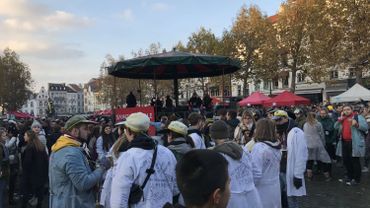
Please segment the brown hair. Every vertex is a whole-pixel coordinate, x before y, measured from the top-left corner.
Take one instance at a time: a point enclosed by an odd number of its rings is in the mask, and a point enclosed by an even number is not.
[[[256,122],[252,112],[248,110],[244,110],[246,111],[243,111],[242,116],[242,121],[243,119],[243,118],[247,117],[247,116],[251,118],[253,121],[254,124]]]
[[[276,141],[276,136],[275,125],[273,121],[269,119],[265,118],[264,118],[257,121],[256,126],[254,137],[255,141]]]
[[[0,138],[4,132],[6,133],[7,132],[5,128],[1,127],[0,128]]]
[[[202,118],[202,117],[199,113],[193,112],[188,116],[188,120],[191,126],[194,126],[198,124],[198,123]]]
[[[28,130],[26,133],[29,138],[29,139],[27,146],[30,145],[30,146],[34,146],[36,150],[41,152],[46,150],[44,146],[39,139],[35,132],[31,130]]]
[[[311,125],[314,125],[318,122],[316,118],[316,114],[313,112],[309,112],[307,116],[307,123]]]

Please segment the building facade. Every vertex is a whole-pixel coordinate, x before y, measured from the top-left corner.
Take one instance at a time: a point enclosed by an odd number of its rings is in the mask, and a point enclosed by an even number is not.
[[[36,97],[38,105],[37,112],[39,113],[37,113],[39,117],[43,117],[47,116],[48,106],[48,97],[49,99],[48,91],[44,88],[46,87],[41,87],[40,91],[39,92]]]
[[[77,113],[84,113],[84,93],[83,88],[81,84],[68,84],[68,87],[72,89],[77,95]]]
[[[63,115],[67,113],[67,94],[66,87],[65,83],[49,83],[48,85],[48,89],[49,97],[51,100],[53,104],[56,116],[57,115]]]
[[[100,110],[110,109],[110,107],[111,107],[109,103],[104,103],[100,97],[102,92],[101,91],[100,80],[98,79],[91,79],[88,83],[84,85],[83,89],[84,107],[85,113],[91,113]]]
[[[38,107],[37,96],[36,94],[31,94],[29,98],[23,106],[22,105],[21,111],[32,115],[36,117],[40,116],[39,115]]]

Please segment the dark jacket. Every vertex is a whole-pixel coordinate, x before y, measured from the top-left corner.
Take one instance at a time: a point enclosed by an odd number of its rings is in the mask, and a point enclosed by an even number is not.
[[[226,123],[228,124],[229,130],[228,128],[229,134],[229,139],[232,140],[234,139],[234,135],[235,129],[238,125],[240,122],[237,118],[233,118],[235,119],[227,120]]]
[[[333,119],[328,116],[324,117],[326,118],[318,117],[318,121],[322,124],[324,132],[325,138],[326,143],[334,143],[336,140],[336,136],[334,126],[335,123],[334,123]]]
[[[190,145],[191,144],[186,143],[186,139],[181,137],[179,138],[177,138],[173,141],[168,144],[167,148],[172,151],[178,162],[182,158],[184,154],[193,149],[192,148]]]
[[[47,183],[48,175],[48,156],[45,150],[43,151],[38,151],[33,144],[28,144],[22,154],[22,166],[23,172],[21,180],[21,189],[23,194],[33,194]]]
[[[306,117],[302,115],[301,116],[296,118],[295,121],[297,123],[297,127],[301,129],[302,131],[303,129],[303,127],[306,122]]]
[[[0,175],[0,179],[8,179],[9,175],[9,154],[8,150],[5,145],[6,144],[0,143],[0,169],[1,173]]]

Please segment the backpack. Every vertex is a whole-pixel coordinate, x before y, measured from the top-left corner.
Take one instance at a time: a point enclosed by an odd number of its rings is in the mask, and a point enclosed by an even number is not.
[[[360,133],[364,136],[365,139],[368,133],[368,131],[364,131],[360,129],[358,129]],[[353,118],[354,118],[354,121],[355,119],[358,124],[359,124],[359,121],[358,116],[360,115],[356,114],[355,114]]]

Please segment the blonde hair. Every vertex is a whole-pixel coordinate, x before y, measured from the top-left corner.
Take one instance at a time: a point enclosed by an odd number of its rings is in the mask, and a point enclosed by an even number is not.
[[[316,114],[313,112],[309,112],[307,116],[307,123],[311,125],[314,125],[318,122],[316,118]]]
[[[119,127],[122,133],[117,140],[113,145],[112,152],[114,156],[118,158],[121,150],[121,146],[124,145],[125,141],[126,143],[127,141],[126,135],[122,132],[124,132],[124,126],[122,125],[118,127],[118,129]]]
[[[269,119],[265,118],[264,118],[257,121],[254,136],[255,141],[273,141],[273,142],[277,140],[275,128],[275,125],[273,121]]]

